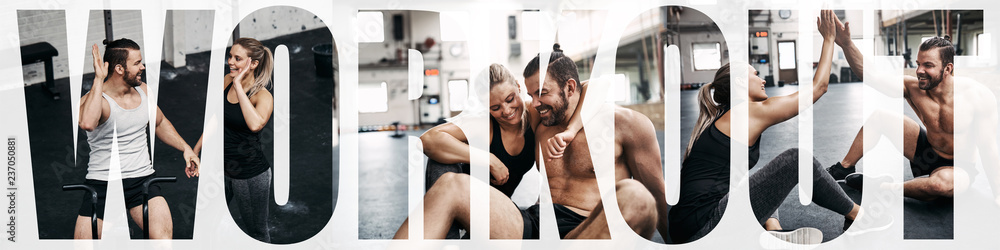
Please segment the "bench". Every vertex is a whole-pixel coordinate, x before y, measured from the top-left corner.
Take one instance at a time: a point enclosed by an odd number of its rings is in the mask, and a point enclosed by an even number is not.
[[[25,65],[32,64],[44,61],[45,79],[46,77],[45,88],[52,96],[54,100],[60,99],[60,94],[56,88],[54,82],[53,57],[58,56],[58,51],[50,44],[46,42],[41,42],[28,45],[21,46],[21,56],[22,66]]]

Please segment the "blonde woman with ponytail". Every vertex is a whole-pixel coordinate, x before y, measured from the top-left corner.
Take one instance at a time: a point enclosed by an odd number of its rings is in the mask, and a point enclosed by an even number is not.
[[[273,110],[273,96],[267,89],[272,79],[273,60],[271,51],[254,38],[238,38],[229,51],[228,63],[230,71],[224,78],[224,163],[227,201],[235,202],[243,222],[243,230],[250,236],[262,242],[271,242],[268,230],[268,214],[270,187],[272,176],[271,165],[264,156],[260,132],[268,122]],[[195,152],[200,152],[202,144],[200,139],[195,148]]]
[[[718,70],[712,83],[704,85],[699,91],[700,114],[696,125],[692,132],[681,171],[681,188],[679,202],[669,211],[670,235],[675,244],[694,241],[711,232],[721,219],[729,198],[731,114],[730,109],[730,65],[726,64]],[[802,228],[792,231],[782,231],[775,212],[798,181],[798,150],[793,148],[782,153],[749,176],[750,199],[757,221],[766,229],[779,238],[796,243],[817,244],[823,240],[822,232],[814,228]],[[747,83],[749,102],[738,104],[749,106],[748,143],[735,138],[737,143],[749,148],[749,167],[753,168],[759,159],[761,135],[767,128],[792,118],[798,115],[798,92],[786,96],[768,97],[764,89],[764,82],[750,65],[742,63],[732,67],[747,67],[749,74]],[[849,198],[831,176],[813,159],[814,203],[845,216],[845,231],[861,209]],[[812,99],[815,103],[827,90],[834,46],[835,26],[835,16],[831,10],[823,10],[816,23],[823,38],[822,52],[813,81],[814,90]]]

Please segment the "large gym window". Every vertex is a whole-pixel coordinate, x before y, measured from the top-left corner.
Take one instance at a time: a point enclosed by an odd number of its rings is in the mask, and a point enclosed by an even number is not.
[[[716,70],[721,67],[721,45],[717,42],[713,43],[692,43],[692,58],[693,56],[695,70]]]
[[[448,82],[449,96],[449,106],[451,111],[460,111],[464,110],[464,107],[468,97],[468,80],[451,80]]]
[[[358,87],[358,93],[360,98],[358,100],[358,111],[361,113],[368,113],[387,112],[388,110],[387,104],[388,96],[387,85],[385,81],[380,83],[360,83]]]
[[[987,56],[991,55],[991,40],[990,34],[986,33],[981,33],[976,36],[976,40],[977,56]]]
[[[785,42],[778,42],[778,49],[779,69],[796,69],[796,57],[795,42],[791,41]]]

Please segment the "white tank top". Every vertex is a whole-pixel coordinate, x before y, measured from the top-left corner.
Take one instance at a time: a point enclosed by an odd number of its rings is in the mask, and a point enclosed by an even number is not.
[[[110,114],[107,120],[96,127],[93,131],[87,132],[87,138],[90,148],[87,179],[106,181],[109,179],[112,140],[117,139],[121,169],[122,178],[132,178],[148,176],[154,173],[147,145],[147,129],[149,122],[149,112],[146,95],[140,87],[133,87],[138,91],[141,101],[138,107],[131,109],[123,109],[108,94],[101,94],[108,101],[110,108]],[[117,128],[118,137],[114,138],[114,132]]]

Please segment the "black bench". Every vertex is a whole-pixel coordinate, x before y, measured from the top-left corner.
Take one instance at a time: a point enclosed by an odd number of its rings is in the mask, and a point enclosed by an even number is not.
[[[45,81],[45,88],[52,96],[54,100],[60,99],[60,93],[55,87],[54,79],[53,58],[58,55],[58,51],[50,44],[46,42],[40,42],[28,45],[21,46],[21,57],[22,65],[26,65],[40,62],[44,62],[46,83]]]

